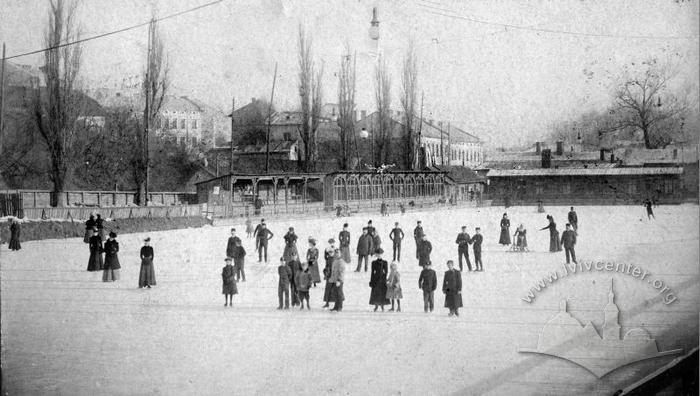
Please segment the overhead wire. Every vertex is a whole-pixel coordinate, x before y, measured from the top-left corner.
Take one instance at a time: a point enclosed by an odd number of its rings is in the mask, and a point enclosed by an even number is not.
[[[3,59],[12,59],[40,53],[47,51],[81,43],[113,35],[146,26],[153,22],[157,22],[169,19],[205,8],[216,4],[221,3],[226,0],[216,0],[208,3],[204,4],[185,10],[164,16],[165,17],[155,18],[145,22],[120,29],[68,42],[45,48],[6,57]]]

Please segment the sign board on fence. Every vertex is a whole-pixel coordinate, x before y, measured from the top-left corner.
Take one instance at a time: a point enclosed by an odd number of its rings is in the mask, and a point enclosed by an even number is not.
[[[218,195],[220,191],[220,186],[214,186],[213,189],[213,193],[214,195]]]

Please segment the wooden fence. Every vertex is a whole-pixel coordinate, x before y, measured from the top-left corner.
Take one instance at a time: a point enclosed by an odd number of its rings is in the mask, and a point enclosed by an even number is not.
[[[179,205],[175,206],[130,207],[80,208],[82,207],[65,208],[31,208],[23,209],[22,218],[37,220],[42,219],[72,220],[81,221],[88,219],[91,214],[101,214],[103,218],[115,219],[136,218],[162,218],[203,216],[203,211],[200,205]]]
[[[109,209],[123,208],[133,204],[136,193],[129,191],[67,191],[60,194],[65,194],[66,208],[52,208],[50,204],[53,192],[46,190],[0,190],[0,216],[11,216],[24,217],[24,213],[29,210],[32,215],[37,212],[29,209],[57,209],[55,210],[85,208],[105,212]],[[196,193],[176,192],[153,192],[148,194],[150,203],[149,207],[193,205],[197,203]]]

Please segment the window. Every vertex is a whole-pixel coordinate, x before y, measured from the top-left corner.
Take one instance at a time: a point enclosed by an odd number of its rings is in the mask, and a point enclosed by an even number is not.
[[[536,193],[538,195],[542,195],[544,192],[544,187],[543,185],[538,183],[535,187]]]
[[[571,184],[567,182],[562,184],[562,194],[570,194],[571,192]]]
[[[634,181],[630,181],[627,187],[627,192],[630,194],[636,194],[637,190],[637,186],[635,182]]]
[[[197,129],[197,120],[195,119],[196,120],[192,120],[192,129]]]
[[[183,118],[180,122],[180,129],[186,129],[186,120],[184,119]]]
[[[673,186],[673,180],[668,178],[663,180],[663,188],[664,193],[668,194],[672,194],[674,189]]]

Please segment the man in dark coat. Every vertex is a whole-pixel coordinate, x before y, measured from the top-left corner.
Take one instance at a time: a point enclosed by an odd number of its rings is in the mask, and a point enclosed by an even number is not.
[[[445,295],[445,302],[444,306],[450,309],[449,316],[459,316],[458,309],[463,306],[461,293],[462,285],[461,273],[454,269],[454,265],[452,260],[447,261],[448,271],[445,271],[442,291]]]
[[[95,223],[95,227],[97,227],[99,236],[101,237],[102,241],[105,241],[106,237],[106,235],[104,229],[104,220],[102,219],[100,214],[97,214],[96,217]]]
[[[335,303],[333,307],[330,311],[338,312],[342,311],[344,298],[344,293],[343,288],[344,284],[345,264],[340,255],[339,251],[335,252],[329,281],[332,285],[331,293],[331,298]]]
[[[400,227],[398,222],[396,222],[395,227],[390,233],[390,238],[393,243],[393,261],[400,261],[401,251],[401,244],[404,237],[404,233]]]
[[[652,207],[654,203],[653,202],[651,199],[646,199],[644,202],[644,206],[645,206],[648,219],[655,218]]]
[[[231,235],[228,239],[227,247],[226,252],[226,257],[233,258],[235,253],[236,242],[241,243],[241,242],[240,238],[236,236],[236,230],[235,228],[231,228],[230,233],[231,231]]]
[[[350,234],[348,230],[348,225],[346,222],[343,226],[343,230],[339,234],[339,246],[342,258],[346,263],[350,263],[351,259],[350,252],[349,248],[351,239],[350,238]]]
[[[414,238],[416,246],[416,258],[419,258],[418,250],[420,243],[422,240],[424,233],[421,221],[417,221],[417,225],[414,230]]]
[[[566,230],[562,233],[560,242],[563,246],[565,251],[566,258],[566,262],[570,264],[570,257],[573,262],[577,263],[576,259],[574,246],[576,243],[576,233],[572,228],[570,224],[566,224]]]
[[[458,244],[458,256],[459,270],[462,271],[463,269],[463,255],[466,259],[467,267],[471,273],[472,269],[469,254],[469,246],[471,238],[470,237],[466,230],[467,226],[462,226],[462,232],[458,234],[456,240],[456,244]]]
[[[480,228],[476,226],[475,231],[475,235],[471,238],[470,242],[473,246],[474,257],[475,261],[475,271],[483,271],[482,261],[481,256],[482,250],[481,246],[483,241],[483,237],[480,233]]]
[[[290,268],[292,273],[291,286],[291,292],[292,308],[298,305],[301,303],[298,292],[296,281],[297,276],[300,271],[302,271],[301,263],[298,258],[297,252],[291,252],[291,260],[287,264]]]
[[[280,258],[280,264],[278,268],[279,281],[278,284],[278,297],[279,301],[278,310],[285,309],[289,309],[289,291],[292,278],[293,274],[291,268],[285,263],[284,258]]]
[[[380,305],[383,312],[384,310],[384,305],[391,303],[387,297],[386,299],[387,285],[388,263],[382,259],[383,250],[381,248],[376,251],[377,259],[372,262],[371,269],[371,276],[369,284],[371,291],[369,304],[374,306],[375,313]]]
[[[577,232],[578,225],[578,221],[577,214],[574,210],[574,207],[570,207],[570,211],[568,214],[568,220],[572,227],[575,233],[576,232]]]
[[[423,291],[424,307],[424,312],[427,313],[428,311],[432,312],[434,308],[434,292],[437,286],[437,277],[435,271],[431,267],[430,261],[424,268],[421,272],[418,282],[419,288]]]
[[[432,251],[432,246],[431,242],[427,240],[427,235],[423,234],[418,246],[418,254],[419,266],[423,267],[430,262],[430,255]]]
[[[368,256],[374,253],[373,241],[373,237],[368,232],[368,228],[363,228],[363,234],[359,237],[356,252],[358,256],[358,264],[355,272],[360,272],[362,265],[364,259],[364,266],[365,272],[367,271],[368,261]]]
[[[256,245],[259,255],[259,262],[262,262],[263,256],[263,249],[264,251],[264,258],[266,263],[267,261],[268,241],[274,236],[272,232],[267,228],[264,222],[260,224],[260,229],[256,231],[255,236],[256,234]]]

